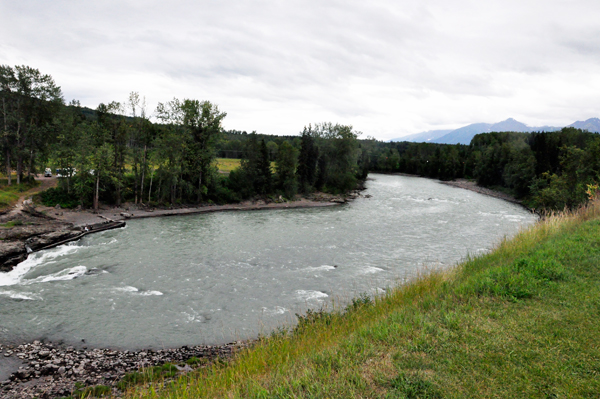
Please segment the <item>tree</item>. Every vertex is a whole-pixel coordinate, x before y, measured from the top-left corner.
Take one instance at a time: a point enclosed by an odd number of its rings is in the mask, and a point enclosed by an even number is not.
[[[206,101],[186,99],[182,101],[175,99],[165,104],[159,103],[156,113],[161,120],[180,132],[183,145],[180,174],[181,179],[187,178],[192,185],[196,184],[197,201],[199,202],[207,190],[206,177],[210,176],[211,166],[216,157],[215,147],[222,130],[222,121],[228,114],[219,110],[218,106]]]
[[[289,142],[285,141],[279,146],[276,161],[276,171],[277,187],[283,191],[286,198],[293,199],[297,192],[297,187],[296,170],[298,162],[298,150],[293,147]]]
[[[46,151],[49,130],[45,128],[63,102],[61,90],[50,75],[41,74],[39,70],[25,66],[17,66],[13,68],[7,65],[0,65],[0,97],[2,109],[1,113],[3,134],[2,151],[4,157],[9,186],[11,182],[11,173],[13,158],[16,158],[17,178],[17,185],[22,181],[25,163],[27,163],[29,173],[35,173],[35,161],[39,152]]]
[[[301,137],[301,144],[297,172],[300,189],[303,193],[311,192],[315,183],[318,157],[319,157],[319,152],[317,147],[315,146],[311,124],[308,129],[305,127]]]

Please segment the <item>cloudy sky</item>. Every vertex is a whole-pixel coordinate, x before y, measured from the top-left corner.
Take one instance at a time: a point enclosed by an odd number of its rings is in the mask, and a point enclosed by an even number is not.
[[[367,135],[384,140],[432,129],[456,128],[474,122],[496,122],[512,117],[531,126],[546,125],[561,126],[600,115],[600,2],[596,0],[488,0],[484,1],[448,0],[357,1],[347,0],[184,1],[124,0],[82,1],[0,0],[0,64],[29,65],[53,76],[67,100],[76,99],[93,109],[101,102],[124,101],[133,90],[146,97],[149,111],[174,97],[209,100],[228,113],[224,128],[275,134],[297,134],[307,123],[327,121],[350,124]]]

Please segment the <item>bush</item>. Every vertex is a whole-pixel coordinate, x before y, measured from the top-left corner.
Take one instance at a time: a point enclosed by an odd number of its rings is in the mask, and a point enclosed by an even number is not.
[[[43,204],[47,206],[54,206],[58,204],[63,208],[67,208],[69,209],[77,207],[79,204],[77,197],[73,194],[68,193],[67,191],[61,188],[51,188],[41,193],[40,194],[40,198]]]

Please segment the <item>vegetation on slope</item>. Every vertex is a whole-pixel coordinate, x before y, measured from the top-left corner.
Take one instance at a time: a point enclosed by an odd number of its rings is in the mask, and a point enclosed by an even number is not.
[[[292,331],[281,330],[260,341],[251,349],[241,353],[230,364],[217,364],[186,375],[164,386],[136,387],[127,394],[128,398],[186,398],[207,397],[272,398],[371,397],[390,398],[451,398],[478,397],[577,398],[594,397],[600,389],[600,204],[598,200],[576,213],[550,216],[513,239],[503,241],[492,253],[468,260],[454,269],[431,273],[372,300],[367,297],[356,299],[345,311],[309,312]]]

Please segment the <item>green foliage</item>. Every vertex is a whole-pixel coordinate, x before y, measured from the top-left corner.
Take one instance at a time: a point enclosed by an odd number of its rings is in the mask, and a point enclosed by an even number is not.
[[[77,207],[80,203],[76,196],[59,187],[60,188],[51,188],[44,191],[40,193],[40,197],[41,201],[44,205],[53,207],[58,204],[63,208],[71,209]]]
[[[71,396],[65,397],[59,399],[87,399],[109,397],[113,391],[110,387],[102,385],[87,387],[81,382],[76,382],[75,385],[74,390]]]
[[[536,133],[496,132],[475,135],[469,146],[422,143],[379,143],[371,144],[371,170],[386,172],[400,172],[447,180],[466,177],[474,178],[482,186],[507,190],[529,206],[538,210],[551,210],[574,209],[588,200],[587,187],[600,181],[600,135],[571,128],[565,128],[560,131]]]
[[[305,130],[302,138],[295,136],[270,136],[231,131],[224,133],[222,124],[226,114],[211,102],[192,99],[176,99],[159,104],[154,112],[160,123],[150,122],[143,97],[133,91],[124,103],[114,102],[99,104],[95,110],[82,108],[76,100],[64,107],[60,91],[50,76],[28,67],[0,66],[0,98],[3,102],[0,122],[7,130],[0,141],[0,161],[10,170],[18,165],[18,180],[24,180],[24,171],[38,172],[46,168],[78,171],[60,178],[60,187],[65,193],[46,193],[46,203],[54,202],[71,208],[77,203],[97,210],[101,201],[120,206],[124,201],[159,204],[222,203],[235,202],[256,196],[277,198],[281,195],[293,199],[298,191],[313,192],[317,181],[320,188],[335,192],[344,192],[356,188],[357,178],[365,179],[369,166],[369,156],[359,149],[356,132],[349,126],[324,123]],[[219,173],[216,158],[218,152],[229,158],[242,158],[241,167],[224,178]],[[7,206],[16,200],[15,195],[0,192],[0,206]],[[276,169],[274,176],[272,166],[274,160]]]
[[[3,224],[2,226],[6,228],[11,228],[17,226],[21,226],[23,225],[23,221],[21,220],[13,220]]]
[[[279,146],[276,161],[276,185],[278,189],[282,190],[286,198],[293,199],[297,192],[298,188],[296,173],[298,158],[298,152],[289,142],[284,142]]]
[[[158,380],[163,380],[167,378],[171,378],[177,375],[178,371],[175,365],[167,363],[163,365],[150,367],[139,372],[132,372],[125,375],[117,385],[120,390],[124,391],[130,386]]]

